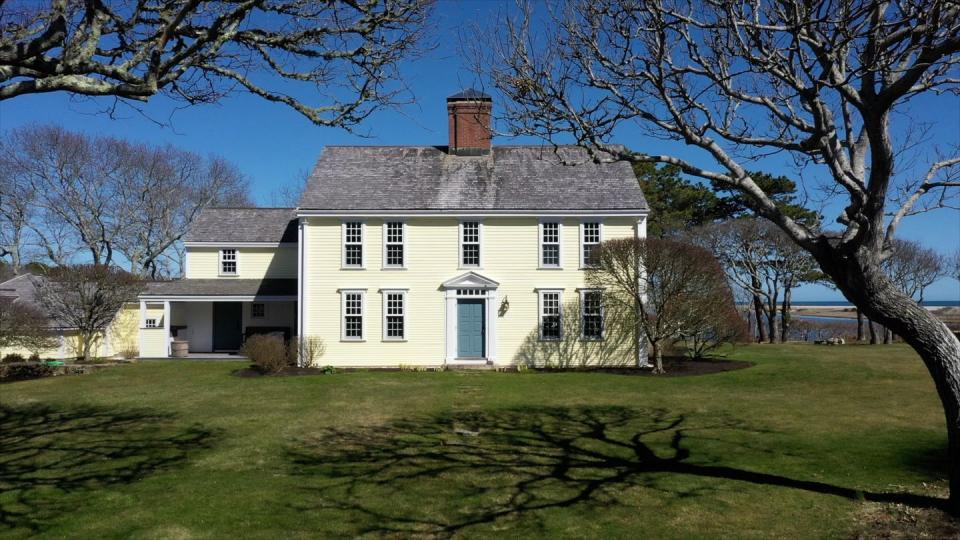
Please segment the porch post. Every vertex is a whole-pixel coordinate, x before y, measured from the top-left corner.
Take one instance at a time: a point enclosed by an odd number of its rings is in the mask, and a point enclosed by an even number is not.
[[[166,354],[169,358],[171,354],[171,329],[170,331],[171,322],[170,318],[171,314],[171,304],[169,300],[164,300],[164,307],[163,324],[165,331]]]

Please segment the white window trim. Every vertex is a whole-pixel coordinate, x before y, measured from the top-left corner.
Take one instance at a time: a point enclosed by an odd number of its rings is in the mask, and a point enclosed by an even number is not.
[[[154,317],[144,319],[144,328],[151,329],[161,328],[158,323],[158,319]]]
[[[604,224],[603,220],[597,219],[586,219],[581,222],[579,228],[579,251],[578,255],[579,261],[579,267],[581,270],[589,268],[585,263],[584,256],[584,247],[585,223],[598,223],[599,227],[599,235],[598,244],[604,242]]]
[[[264,302],[251,302],[250,305],[250,319],[263,319],[267,318],[267,304]],[[262,306],[263,311],[263,315],[255,315],[254,310],[254,305],[258,305]]]
[[[341,270],[361,270],[365,269],[366,257],[366,249],[365,245],[366,235],[366,224],[363,220],[355,219],[344,219],[341,224]],[[360,236],[361,256],[361,262],[359,266],[346,264],[346,248],[347,244],[346,239],[347,223],[360,223]]]
[[[471,218],[469,219],[463,219],[459,221],[458,230],[458,269],[465,270],[482,270],[484,261],[484,225],[483,220]],[[463,265],[463,226],[465,222],[478,222],[479,265]]]
[[[236,277],[240,275],[240,250],[236,248],[222,248],[218,250],[218,276],[223,277]],[[233,261],[235,264],[235,272],[231,273],[226,273],[223,271],[224,253],[225,250],[230,250],[234,251],[235,260]]]
[[[606,337],[607,324],[603,294],[604,290],[600,288],[578,288],[580,300],[579,309],[579,338],[583,341],[590,341],[592,342],[605,341]],[[601,295],[601,308],[600,312],[601,320],[601,338],[585,337],[583,320],[584,322],[585,294],[598,291]]]
[[[407,265],[408,257],[407,243],[408,231],[407,223],[402,220],[397,220],[389,219],[384,221],[382,228],[383,245],[382,254],[382,268],[392,270],[405,270]],[[388,264],[387,252],[388,240],[388,223],[401,223],[402,242],[400,244],[403,250],[403,265],[392,265]]]
[[[538,269],[553,270],[562,270],[564,261],[563,252],[563,223],[559,220],[554,220],[546,219],[540,221],[538,225]],[[557,231],[558,233],[558,265],[543,265],[543,249],[544,243],[543,239],[544,223],[556,223],[558,227]]]
[[[407,317],[408,312],[407,293],[407,288],[385,288],[380,290],[382,301],[382,341],[391,342],[403,342],[407,341],[408,332]],[[400,294],[403,299],[403,337],[389,337],[387,334],[387,299],[389,294]]]
[[[340,319],[341,333],[340,337],[342,342],[362,342],[366,341],[367,331],[367,316],[366,293],[366,288],[344,288],[338,290],[341,296],[341,303]],[[351,293],[357,293],[361,295],[361,337],[347,337],[345,319],[346,315],[345,306],[347,295]]]
[[[561,341],[565,338],[563,330],[564,302],[563,288],[537,288],[536,291],[538,295],[537,329],[538,331],[538,341],[545,342],[554,342]],[[560,336],[555,339],[545,339],[543,336],[543,322],[544,294],[554,293],[558,294],[558,306],[560,321]]]

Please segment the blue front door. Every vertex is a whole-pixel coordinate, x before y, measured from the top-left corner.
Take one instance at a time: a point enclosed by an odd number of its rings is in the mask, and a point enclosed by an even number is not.
[[[484,300],[478,299],[460,299],[458,303],[458,330],[457,334],[458,340],[458,357],[463,358],[475,357],[480,358],[484,357],[484,333],[485,329],[484,312]]]

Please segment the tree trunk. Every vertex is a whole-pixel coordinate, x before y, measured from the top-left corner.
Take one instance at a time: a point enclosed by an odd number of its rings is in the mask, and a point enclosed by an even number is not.
[[[856,338],[857,342],[864,342],[864,320],[863,315],[860,309],[856,307],[857,327],[857,336]]]
[[[772,344],[776,342],[777,330],[776,332],[777,315],[778,311],[775,303],[772,309],[771,308],[767,314],[768,336],[768,342]]]
[[[878,339],[877,334],[874,323],[872,319],[868,319],[868,324],[870,338],[868,342],[872,345],[876,345],[878,343]]]
[[[763,343],[766,339],[764,323],[763,308],[762,301],[758,295],[753,294],[754,313],[756,321],[757,335],[757,343]],[[759,286],[759,281],[755,278],[753,278],[754,286]]]
[[[877,321],[898,335],[919,354],[934,381],[944,411],[948,437],[948,456],[950,487],[948,510],[955,516],[960,516],[960,342],[942,321],[896,288],[884,274],[873,254],[864,248],[852,254],[837,253],[830,250],[817,256],[823,270],[829,274],[846,298],[859,307],[871,321]]]
[[[666,372],[663,367],[662,356],[662,348],[659,342],[652,344],[655,354],[655,363],[653,371],[654,374],[662,374]]]
[[[792,287],[785,287],[784,292],[781,309],[781,342],[785,343],[789,341],[789,332],[791,323],[792,295]]]
[[[887,328],[884,328],[883,333],[883,344],[887,345],[891,344],[892,340],[892,331]]]

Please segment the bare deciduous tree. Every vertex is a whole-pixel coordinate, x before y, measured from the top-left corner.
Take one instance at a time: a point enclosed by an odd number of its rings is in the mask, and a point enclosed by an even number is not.
[[[10,131],[0,141],[0,215],[3,220],[20,218],[31,239],[53,264],[68,264],[75,253],[80,250],[94,264],[120,263],[124,257],[133,273],[155,277],[165,274],[165,268],[177,266],[177,244],[202,208],[220,204],[248,204],[245,179],[235,166],[217,157],[207,158],[169,146],[156,147],[107,137],[93,137],[50,126],[31,126]]]
[[[702,248],[673,240],[661,239],[617,239],[601,243],[595,255],[595,264],[587,269],[585,280],[590,287],[603,290],[604,306],[608,319],[621,321],[621,328],[634,328],[637,346],[644,340],[653,350],[655,373],[664,373],[662,357],[664,346],[672,341],[700,334],[720,319],[727,310],[734,308],[732,292],[721,268],[709,252]]]
[[[669,163],[694,176],[739,190],[752,201],[754,212],[776,224],[815,258],[843,295],[871,318],[903,337],[920,355],[933,378],[944,409],[949,441],[950,510],[960,516],[960,342],[943,323],[895,287],[882,268],[896,230],[905,217],[920,211],[954,205],[960,157],[915,155],[914,159],[930,158],[926,174],[897,169],[901,138],[891,124],[909,101],[923,94],[957,92],[960,87],[960,7],[952,0],[911,0],[887,2],[771,0],[759,2],[687,2],[679,1],[575,0],[543,20],[531,11],[495,30],[503,39],[483,46],[490,52],[481,65],[508,99],[505,120],[515,131],[550,138],[567,137],[595,152],[602,150],[629,161]],[[821,189],[844,202],[838,216],[839,230],[816,230],[782,212],[748,172],[758,158],[777,153],[807,170],[802,177],[807,191]],[[702,152],[716,166],[708,168],[679,155],[628,153],[610,144],[617,128],[626,123],[640,125],[655,137],[679,141]],[[897,117],[909,122],[909,113]]]
[[[903,239],[893,239],[890,254],[883,262],[883,267],[890,279],[903,293],[921,303],[923,302],[925,290],[937,280],[947,275],[947,266],[945,258],[934,250],[923,246],[917,242]]]
[[[50,318],[38,310],[17,300],[0,297],[0,349],[7,348],[23,348],[35,354],[57,346],[57,340],[51,331]]]
[[[174,1],[96,2],[11,0],[0,7],[0,101],[28,94],[62,91],[89,96],[111,96],[125,100],[144,101],[158,94],[189,104],[216,102],[235,89],[242,89],[267,100],[288,106],[319,126],[354,127],[377,107],[397,102],[403,89],[395,85],[398,63],[418,53],[429,15],[429,0],[391,0],[348,2],[316,2],[312,0]]]
[[[59,325],[78,332],[78,356],[89,362],[99,337],[114,320],[124,303],[134,301],[142,288],[141,278],[113,266],[101,265],[59,266],[50,270],[37,283],[36,298],[41,309]]]

